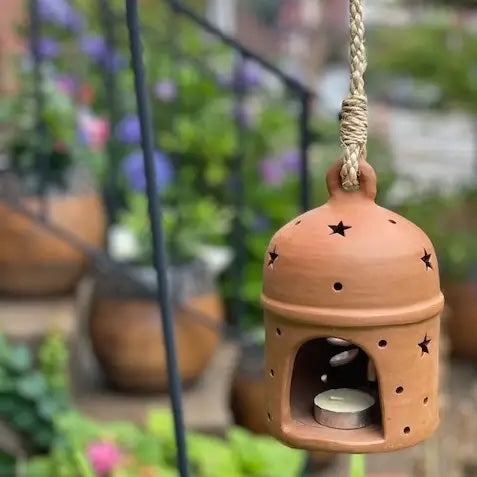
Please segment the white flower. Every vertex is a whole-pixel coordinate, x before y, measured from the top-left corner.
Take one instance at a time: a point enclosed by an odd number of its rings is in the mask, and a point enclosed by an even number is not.
[[[134,234],[127,228],[121,225],[114,225],[110,227],[108,234],[109,251],[112,258],[119,261],[135,260],[139,255],[140,249],[139,244]]]
[[[217,275],[227,268],[228,265],[232,262],[233,258],[233,252],[230,247],[209,245],[200,245],[197,251],[197,255],[207,266],[213,275]]]

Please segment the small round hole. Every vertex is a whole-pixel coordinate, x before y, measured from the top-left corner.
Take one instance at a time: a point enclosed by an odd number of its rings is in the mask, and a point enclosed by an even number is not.
[[[274,377],[275,374],[273,369],[271,369],[270,372],[271,377]]]
[[[397,224],[397,222],[395,220],[391,219],[389,219],[389,222],[392,224]]]
[[[380,340],[378,344],[380,348],[383,348],[387,346],[387,341],[385,340]]]
[[[402,386],[400,386],[396,388],[396,392],[397,394],[401,394],[404,390]]]
[[[429,398],[427,397],[425,397],[423,401],[424,405],[427,405],[429,401]]]
[[[339,282],[335,282],[333,286],[334,290],[336,291],[340,291],[344,288],[343,287],[342,283]]]
[[[268,420],[271,421],[272,417],[271,418],[271,413],[269,412],[268,411],[267,416]]]
[[[277,328],[276,331],[276,332],[279,337],[282,333],[280,328]]]
[[[409,434],[411,429],[409,428],[411,427],[407,426],[403,429],[403,431],[405,434]]]

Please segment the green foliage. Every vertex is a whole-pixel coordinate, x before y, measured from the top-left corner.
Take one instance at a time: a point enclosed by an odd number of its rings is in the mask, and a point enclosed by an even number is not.
[[[0,106],[0,122],[8,132],[6,148],[11,168],[23,180],[28,192],[32,194],[38,194],[43,184],[42,168],[44,163],[48,163],[48,175],[44,178],[47,186],[66,188],[68,179],[67,175],[73,166],[88,156],[88,149],[77,140],[77,107],[72,99],[56,87],[50,77],[45,76],[43,92],[44,98],[44,105],[42,118],[43,124],[43,132],[37,133],[35,124],[36,108],[34,99],[33,80],[31,74],[23,73],[18,92],[12,97],[2,98]]]
[[[66,386],[57,387],[51,379],[51,369],[35,368],[31,354],[27,347],[20,345],[9,345],[1,334],[0,336],[0,418],[13,428],[23,434],[30,447],[37,450],[48,450],[54,438],[54,420],[57,415],[68,408],[68,395]],[[55,342],[55,347],[63,356],[67,355],[65,345],[56,334],[52,334],[41,344],[40,355],[47,354],[52,342]],[[65,380],[66,367],[63,367],[57,371],[62,373]]]
[[[473,32],[465,29],[458,25],[444,24],[431,25],[421,24],[393,28],[383,27],[374,28],[370,33],[370,38],[368,42],[369,54],[373,59],[369,66],[368,79],[373,82],[378,82],[383,86],[391,78],[397,76],[411,77],[419,83],[431,84],[439,87],[442,97],[438,106],[447,107],[456,106],[473,113],[477,111],[477,83],[475,79],[477,74],[475,60],[477,53],[477,37]]]
[[[171,414],[167,411],[152,410],[145,428],[140,428],[127,422],[101,423],[90,420],[75,411],[65,414],[57,419],[57,431],[61,438],[56,443],[48,456],[33,458],[28,465],[27,477],[89,477],[94,475],[94,469],[87,456],[89,447],[95,443],[108,442],[116,446],[121,451],[122,459],[111,473],[111,477],[136,477],[143,475],[158,477],[177,477],[174,433]],[[189,431],[187,438],[190,465],[193,477],[277,477],[296,477],[304,462],[304,452],[287,448],[269,437],[257,437],[244,430],[232,428],[225,439]]]

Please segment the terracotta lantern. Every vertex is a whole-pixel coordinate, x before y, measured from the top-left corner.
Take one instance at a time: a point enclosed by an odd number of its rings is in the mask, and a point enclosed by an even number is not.
[[[330,197],[327,203],[292,220],[274,235],[265,255],[262,303],[265,311],[267,384],[267,417],[271,433],[287,444],[304,449],[359,453],[389,451],[414,445],[429,436],[438,426],[438,362],[439,320],[444,301],[440,290],[438,266],[433,245],[423,231],[404,218],[375,204],[376,176],[371,166],[366,161],[360,161],[360,190],[346,192],[341,186],[340,175],[341,161],[328,170],[327,183]]]

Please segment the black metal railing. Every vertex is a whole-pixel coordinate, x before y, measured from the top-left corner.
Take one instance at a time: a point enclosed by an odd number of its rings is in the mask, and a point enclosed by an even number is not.
[[[147,27],[142,31],[137,0],[125,0],[126,15],[116,12],[112,7],[110,0],[96,0],[102,30],[109,51],[115,51],[118,43],[117,27],[119,23],[127,25],[136,100],[141,132],[149,216],[153,242],[154,264],[157,275],[157,297],[160,308],[165,342],[170,394],[174,419],[177,448],[177,464],[181,477],[189,476],[181,397],[181,385],[175,348],[173,314],[166,273],[167,264],[161,216],[161,203],[157,193],[153,160],[154,146],[161,141],[161,137],[155,137],[148,96],[147,79],[142,50],[142,35],[155,34]],[[296,125],[296,132],[300,161],[300,186],[297,201],[301,210],[308,210],[310,206],[309,161],[309,151],[312,138],[310,122],[310,109],[313,93],[299,81],[219,29],[180,0],[156,0],[167,5],[174,18],[184,20],[194,27],[210,35],[236,55],[236,65],[251,59],[282,83],[297,105],[299,112]],[[247,133],[242,121],[237,117],[235,122],[237,147],[231,162],[234,220],[231,242],[234,252],[233,275],[233,287],[235,291],[232,307],[232,321],[238,335],[244,310],[243,292],[246,255],[244,237],[247,232],[243,218],[246,205],[246,187],[244,169],[246,152],[244,146]],[[21,202],[7,194],[2,194],[0,198],[13,209],[31,219],[37,221],[39,225],[76,248],[88,254],[98,269],[113,268],[131,280],[135,280],[121,264],[117,264],[106,254],[89,246],[70,233],[51,223],[45,209],[41,217],[24,208]],[[38,0],[29,0],[30,23],[29,34],[31,54],[33,65],[35,109],[35,132],[39,145],[45,132],[43,117],[44,101],[42,83],[42,67],[43,59],[38,50],[38,46],[41,35],[41,21],[38,10]],[[111,134],[107,147],[109,167],[103,187],[110,223],[114,223],[120,204],[118,197],[118,149],[115,137]],[[114,71],[110,68],[103,67],[102,71],[105,96],[112,131],[121,113],[121,94]],[[217,81],[216,75],[202,59],[187,54],[182,50],[177,38],[180,32],[175,23],[171,29],[169,41],[161,46],[171,49],[171,54],[191,64],[201,72]],[[247,93],[238,74],[234,74],[232,85],[220,85],[228,90],[234,99],[235,107],[240,110],[243,106]],[[41,148],[37,152],[38,170],[41,180],[41,194],[45,192],[50,167],[47,156]],[[195,318],[209,325],[207,317],[196,313]]]

